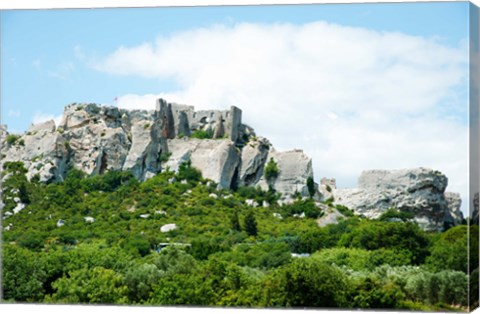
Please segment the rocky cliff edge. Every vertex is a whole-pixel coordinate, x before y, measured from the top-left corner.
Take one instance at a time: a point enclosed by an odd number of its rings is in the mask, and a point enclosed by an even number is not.
[[[227,189],[243,186],[258,186],[264,189],[272,188],[281,193],[283,202],[292,202],[295,193],[307,198],[310,194],[306,179],[314,177],[311,158],[300,150],[277,152],[268,140],[257,136],[252,128],[242,123],[242,111],[234,106],[227,110],[209,110],[195,111],[194,107],[172,103],[159,98],[155,110],[150,111],[121,109],[93,104],[72,104],[65,107],[62,120],[57,127],[53,120],[33,125],[22,135],[9,134],[4,126],[0,127],[1,165],[10,161],[22,161],[28,170],[27,177],[47,183],[63,180],[69,168],[80,169],[88,175],[100,174],[112,170],[130,170],[138,180],[145,180],[166,169],[176,171],[181,163],[190,160],[193,166],[201,171],[203,176],[218,183],[218,188]],[[322,179],[320,185],[314,184],[314,198],[321,200],[333,199],[336,204],[347,206],[357,214],[372,218],[378,218],[387,210],[392,208],[413,213],[415,221],[425,229],[438,230],[445,224],[456,225],[464,219],[460,209],[461,202],[460,194],[445,192],[449,180],[444,175],[431,169],[419,168],[396,171],[373,170],[363,172],[360,177],[358,187],[354,189],[337,189],[335,179]],[[279,170],[274,179],[267,182],[264,173],[266,165],[272,159]]]

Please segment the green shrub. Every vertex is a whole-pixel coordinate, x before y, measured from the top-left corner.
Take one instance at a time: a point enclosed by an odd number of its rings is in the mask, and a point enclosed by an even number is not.
[[[279,169],[277,164],[273,158],[270,158],[270,159],[265,168],[264,175],[266,180],[270,182],[275,180],[278,177],[279,173]]]
[[[168,161],[172,154],[171,152],[162,152],[160,155],[159,161],[162,163],[166,163]]]
[[[25,233],[27,234],[23,234],[17,241],[18,245],[25,248],[36,251],[39,251],[44,245],[44,240],[42,236],[37,233]]]
[[[14,300],[18,302],[38,302],[43,300],[44,290],[43,284],[46,278],[46,274],[42,265],[38,259],[36,254],[27,249],[14,245],[4,244],[2,248],[3,279],[2,277],[3,298],[6,300]]]
[[[349,290],[348,278],[337,268],[323,264],[307,258],[308,259],[299,259],[290,264],[283,270],[279,273],[281,285],[277,291],[284,297],[284,306],[291,307],[342,307],[351,306],[347,298]]]
[[[139,235],[135,235],[137,236],[131,236],[126,239],[123,243],[123,249],[127,252],[132,255],[138,255],[143,257],[144,256],[150,253],[150,250],[151,246],[148,240],[147,240],[143,237]]]
[[[189,161],[183,162],[179,165],[178,175],[177,173],[177,179],[181,181],[182,180],[187,180],[188,182],[195,183],[199,182],[202,178],[201,172],[197,169],[191,166],[191,160],[187,160]]]
[[[378,220],[383,221],[389,221],[393,220],[398,219],[405,222],[413,219],[414,218],[414,214],[409,212],[399,210],[394,208],[390,208],[378,218]]]
[[[349,209],[348,207],[343,205],[338,204],[334,206],[341,214],[347,217],[353,217],[354,215],[353,210]]]
[[[380,249],[371,251],[357,248],[345,248],[341,247],[339,248],[332,248],[322,249],[312,255],[315,260],[326,263],[331,265],[344,266],[350,269],[358,271],[367,270],[373,270],[377,267],[383,265],[399,266],[411,264],[409,257],[401,252],[385,249]]]
[[[338,243],[339,246],[362,248],[369,250],[374,250],[382,248],[386,248],[401,251],[405,251],[409,253],[414,264],[423,264],[428,253],[429,241],[427,234],[414,223],[367,221],[362,221],[362,223],[350,232],[342,235]]]
[[[211,129],[207,129],[209,130],[195,130],[190,136],[191,138],[202,139],[212,139],[213,137],[213,130]]]
[[[443,233],[437,241],[435,241],[430,250],[431,254],[427,259],[426,262],[430,269],[434,271],[439,271],[448,269],[462,271],[467,273],[469,262],[470,262],[472,271],[478,267],[478,246],[472,245],[470,255],[470,261],[469,261],[468,250],[468,236],[469,228],[465,224],[451,228]],[[470,226],[470,233],[473,238],[471,239],[472,243],[478,243],[478,226]]]
[[[258,231],[256,219],[253,210],[249,210],[247,214],[244,218],[244,229],[249,236],[257,236]]]
[[[315,219],[322,215],[323,213],[316,205],[314,200],[310,199],[302,200],[303,199],[298,199],[291,204],[283,205],[281,209],[282,214],[286,217],[292,216],[295,214],[300,214],[304,213],[307,218],[311,218]]]
[[[13,134],[9,134],[8,136],[7,134],[6,141],[8,145],[14,145],[20,137],[20,136]]]
[[[390,309],[398,308],[405,296],[405,295],[399,287],[393,283],[389,282],[385,283],[380,279],[373,276],[368,276],[362,279],[355,287],[355,291],[352,304],[353,307],[360,308]]]
[[[50,301],[61,303],[82,303],[101,304],[126,303],[127,299],[127,287],[123,285],[123,279],[121,275],[110,269],[106,269],[102,267],[95,267],[92,269],[85,268],[71,272],[68,277],[63,277],[52,284],[56,291],[51,297]]]

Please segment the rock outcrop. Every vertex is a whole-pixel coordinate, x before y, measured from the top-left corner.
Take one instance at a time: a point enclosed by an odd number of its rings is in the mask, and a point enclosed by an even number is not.
[[[2,147],[2,156],[1,163],[12,161],[22,161],[28,169],[28,179],[36,178],[45,183],[63,180],[69,168],[79,169],[89,175],[100,174],[112,170],[121,170],[130,171],[138,179],[145,180],[168,168],[177,172],[180,163],[190,160],[193,167],[198,168],[204,177],[217,182],[219,188],[227,189],[242,186],[256,186],[267,187],[262,177],[267,159],[271,157],[278,161],[280,173],[274,185],[275,189],[283,195],[285,200],[291,199],[293,193],[298,192],[307,197],[306,179],[313,176],[311,160],[302,151],[276,152],[267,139],[256,136],[252,128],[242,123],[242,110],[232,106],[229,110],[207,110],[195,111],[193,106],[169,103],[160,98],[154,111],[137,110],[125,110],[92,104],[73,104],[65,107],[63,118],[57,127],[52,120],[33,126],[25,134],[17,136],[14,142],[6,140],[8,133],[5,128],[0,129],[0,143]],[[206,138],[195,138],[201,132]]]
[[[440,172],[423,168],[388,171],[380,170],[363,171],[358,181],[358,188],[350,189],[333,189],[334,202],[348,207],[354,210],[355,214],[363,215],[369,218],[377,218],[391,208],[406,212],[412,213],[416,222],[426,230],[441,230],[447,223],[453,225],[460,223],[463,217],[460,207],[461,203],[460,196],[455,193],[444,193],[448,183],[447,177]]]
[[[266,159],[268,160],[272,159],[278,165],[278,176],[272,183],[273,188],[282,194],[282,198],[287,201],[291,200],[296,192],[300,193],[302,197],[309,195],[307,184],[307,178],[312,177],[313,179],[312,159],[306,155],[303,151],[298,149],[284,152],[278,152],[272,148],[269,151]],[[263,175],[258,184],[262,189],[268,189],[270,184]]]
[[[243,186],[260,187],[264,189],[272,188],[282,194],[281,202],[291,202],[296,196],[308,197],[312,191],[307,184],[308,179],[314,177],[311,159],[301,149],[282,152],[275,150],[267,139],[257,136],[252,128],[242,123],[242,111],[235,107],[225,110],[209,110],[195,111],[193,107],[172,103],[159,99],[155,110],[126,110],[92,104],[74,104],[66,106],[62,120],[57,127],[52,120],[33,126],[23,135],[9,134],[4,126],[0,127],[1,169],[5,162],[22,161],[28,170],[27,177],[47,183],[63,180],[69,168],[80,169],[88,175],[100,174],[112,170],[130,171],[138,180],[145,180],[167,169],[177,171],[181,163],[190,161],[192,166],[200,170],[203,176],[216,182],[219,189],[233,189]],[[357,189],[337,189],[335,179],[322,179],[320,184],[312,186],[316,202],[333,198],[335,203],[349,207],[357,214],[376,219],[390,208],[411,212],[422,227],[429,230],[439,230],[445,225],[454,225],[462,222],[461,199],[458,194],[445,192],[449,180],[440,172],[422,168],[408,170],[388,171],[375,170],[362,172]],[[279,167],[275,178],[266,180],[264,170],[270,159]],[[342,214],[333,212],[323,220],[328,223],[336,221]],[[476,218],[478,224],[478,196]]]
[[[225,189],[230,189],[235,182],[234,174],[238,171],[240,156],[239,150],[231,140],[227,139],[216,140],[212,139],[191,139],[184,138],[180,139],[171,139],[167,141],[168,149],[171,154],[168,161],[164,165],[164,169],[169,168],[170,170],[177,171],[180,164],[190,159],[193,167],[199,169],[204,177],[212,180],[218,183],[220,188]]]

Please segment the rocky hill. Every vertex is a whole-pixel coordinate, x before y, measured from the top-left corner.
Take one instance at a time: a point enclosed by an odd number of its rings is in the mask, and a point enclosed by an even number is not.
[[[358,187],[353,189],[333,189],[332,194],[336,202],[355,210],[355,214],[360,214],[370,218],[378,218],[388,210],[392,208],[405,212],[412,213],[414,221],[418,223],[425,230],[440,230],[446,225],[452,226],[462,223],[463,215],[460,209],[461,203],[460,193],[445,192],[448,182],[447,177],[438,171],[424,168],[416,168],[390,171],[380,170],[363,171],[358,181]]]
[[[282,152],[276,151],[268,140],[257,136],[252,128],[242,123],[242,111],[235,107],[223,111],[217,110],[195,111],[193,107],[171,103],[159,98],[156,110],[149,111],[121,109],[90,104],[74,104],[66,106],[62,120],[57,127],[53,120],[32,126],[24,135],[9,134],[4,126],[0,129],[1,165],[8,161],[22,161],[28,170],[27,177],[45,183],[62,181],[70,167],[79,169],[89,175],[102,174],[110,170],[124,170],[132,172],[137,179],[145,180],[168,168],[176,171],[182,162],[190,161],[192,166],[200,170],[203,176],[217,182],[220,189],[232,189],[242,186],[258,186],[264,189],[271,187],[282,194],[282,202],[290,202],[296,193],[308,198],[313,189],[307,185],[308,178],[313,178],[312,160],[301,150]],[[437,171],[421,168],[401,171],[371,171],[362,173],[357,189],[335,189],[335,180],[322,179],[320,186],[313,184],[314,197],[318,202],[333,198],[333,202],[352,208],[354,212],[375,219],[391,207],[413,213],[416,221],[426,229],[441,229],[445,222],[454,225],[462,220],[459,194],[445,193],[448,179]],[[271,159],[277,169],[275,175],[267,180],[263,170]]]

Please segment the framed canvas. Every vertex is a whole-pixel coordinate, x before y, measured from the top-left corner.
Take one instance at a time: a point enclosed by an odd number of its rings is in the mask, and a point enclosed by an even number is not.
[[[1,176],[1,309],[20,305],[65,311],[60,305],[83,311],[86,305],[109,305],[112,311],[239,310],[256,309],[300,312],[304,310],[470,312],[479,306],[479,29],[479,9],[471,2],[444,2],[386,3],[286,3],[183,5],[89,8],[4,8],[0,11],[1,81],[0,164]]]

